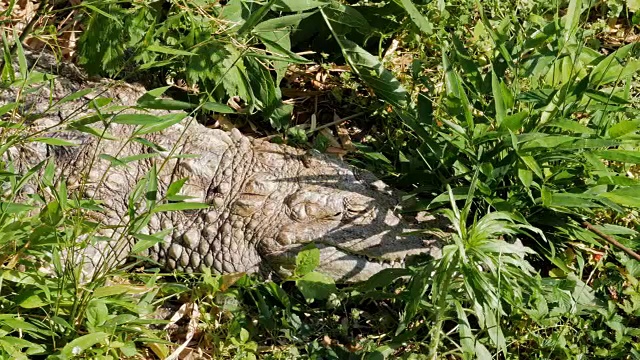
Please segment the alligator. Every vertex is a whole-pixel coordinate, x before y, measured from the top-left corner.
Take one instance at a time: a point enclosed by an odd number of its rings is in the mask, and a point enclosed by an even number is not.
[[[90,217],[103,225],[96,234],[113,240],[94,243],[83,249],[82,266],[86,271],[94,273],[123,263],[128,259],[131,248],[142,235],[162,234],[162,238],[139,255],[168,270],[198,273],[210,268],[214,273],[255,272],[285,276],[291,273],[297,252],[313,244],[320,250],[320,261],[317,270],[339,281],[352,282],[364,280],[383,269],[403,266],[405,260],[417,254],[437,256],[446,230],[421,224],[420,230],[399,215],[398,194],[369,172],[355,168],[340,160],[316,151],[304,150],[245,136],[235,129],[228,132],[203,126],[183,111],[151,110],[140,108],[137,101],[150,95],[142,86],[107,80],[89,80],[70,64],[63,69],[48,55],[28,56],[31,69],[56,73],[55,78],[30,73],[40,81],[21,81],[0,91],[0,105],[18,101],[19,105],[10,122],[24,121],[37,136],[73,143],[78,146],[63,146],[54,141],[24,142],[11,148],[3,157],[11,159],[19,171],[25,171],[45,159],[54,158],[57,178],[66,180],[67,188],[81,198],[99,200],[102,211],[93,211]],[[132,233],[130,212],[143,213],[149,204],[144,196],[131,207],[133,195],[142,179],[149,179],[150,173],[157,179],[155,199],[168,203],[164,196],[179,183],[182,202],[204,204],[203,208],[164,212],[151,212],[144,223]],[[146,125],[131,124],[142,118],[151,123]],[[152,133],[153,126],[164,129]],[[130,114],[147,114],[131,118]],[[125,164],[122,159],[136,160]]]

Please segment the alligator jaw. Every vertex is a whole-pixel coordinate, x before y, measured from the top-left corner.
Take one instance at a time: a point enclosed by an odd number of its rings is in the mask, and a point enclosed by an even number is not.
[[[434,257],[440,257],[440,247],[441,239],[437,237],[412,234],[396,234],[395,229],[364,239],[350,239],[349,241],[333,242],[329,235],[327,242],[323,241],[318,245],[321,253],[320,262],[317,271],[327,274],[340,281],[355,282],[366,280],[383,269],[404,267],[406,260],[417,255],[425,254]]]
[[[425,237],[425,233],[393,236],[390,231],[365,239],[336,242],[332,240],[332,233],[320,240],[311,241],[320,251],[320,262],[316,270],[335,279],[340,282],[357,282],[366,280],[383,269],[404,267],[406,260],[416,255],[429,255],[436,258],[440,257],[440,250],[442,238],[437,232]],[[307,246],[302,243],[288,246],[280,251],[266,255],[268,262],[276,272],[285,277],[291,274],[295,264],[295,256]]]

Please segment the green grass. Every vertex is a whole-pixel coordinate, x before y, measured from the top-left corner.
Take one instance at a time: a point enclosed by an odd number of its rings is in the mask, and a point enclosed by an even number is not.
[[[92,74],[139,80],[156,87],[184,81],[188,90],[170,93],[179,101],[148,101],[142,106],[196,111],[201,118],[222,112],[238,122],[253,121],[264,132],[274,132],[299,143],[306,141],[290,118],[298,109],[285,102],[279,87],[289,65],[345,63],[351,70],[328,98],[345,109],[366,110],[370,116],[352,123],[369,135],[350,160],[373,171],[404,192],[405,211],[438,211],[450,220],[455,231],[441,259],[416,261],[405,269],[385,270],[362,284],[337,286],[314,270],[318,254],[312,247],[299,255],[296,273],[278,284],[252,275],[132,275],[129,267],[102,274],[88,285],[80,282],[77,270],[64,265],[63,251],[77,247],[76,238],[96,232],[85,215],[94,204],[67,196],[68,190],[54,181],[52,163],[44,162],[25,174],[17,174],[8,161],[0,174],[4,192],[0,205],[0,355],[4,358],[164,358],[185,340],[178,332],[190,321],[197,325],[192,347],[217,358],[489,359],[640,358],[640,263],[580,225],[585,220],[629,248],[639,251],[640,163],[640,121],[638,76],[640,46],[606,31],[614,21],[628,32],[638,32],[638,1],[519,1],[513,2],[385,0],[373,1],[290,0],[213,2],[168,0],[157,2],[81,2],[72,14],[87,27],[78,44],[78,61]],[[17,105],[2,104],[2,145],[29,141],[28,128],[16,114]],[[21,65],[11,70],[11,34],[4,34],[5,66],[1,73],[4,86],[46,80]],[[169,329],[151,315],[160,305],[174,310],[184,303],[196,310]],[[68,14],[68,4],[59,4],[39,16]],[[36,193],[26,198],[17,195],[27,183],[36,184]],[[226,105],[233,96],[240,96],[241,112]],[[396,52],[381,58],[393,39],[400,43]],[[51,27],[35,27],[30,35],[50,34]],[[43,270],[42,264],[51,264],[55,277]],[[20,64],[22,48],[17,46],[14,53]],[[406,69],[394,67],[405,56]],[[153,187],[152,173],[142,187]],[[316,51],[304,59],[297,52]],[[306,147],[323,141],[312,137]]]

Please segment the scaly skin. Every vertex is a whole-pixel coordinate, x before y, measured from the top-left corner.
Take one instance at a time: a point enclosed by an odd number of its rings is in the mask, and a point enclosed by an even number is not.
[[[130,195],[139,181],[156,165],[159,198],[163,197],[170,183],[187,178],[180,194],[190,196],[190,200],[210,204],[208,209],[155,213],[138,232],[151,234],[170,229],[163,241],[150,248],[146,255],[166,268],[189,272],[210,268],[219,273],[237,272],[288,273],[293,266],[295,254],[308,243],[314,243],[321,251],[320,271],[342,281],[361,281],[387,267],[400,266],[407,256],[428,252],[435,254],[441,231],[423,232],[423,236],[402,235],[410,226],[395,214],[397,197],[370,173],[357,171],[341,161],[316,153],[245,137],[236,130],[229,132],[207,128],[188,118],[160,132],[140,136],[165,150],[154,150],[139,142],[130,141],[136,128],[130,125],[110,124],[105,129],[115,140],[100,139],[75,131],[64,131],[63,126],[94,113],[86,109],[74,112],[96,95],[87,95],[59,106],[59,110],[45,112],[48,107],[45,100],[49,95],[55,100],[82,88],[94,88],[123,105],[133,105],[145,89],[111,82],[90,83],[61,75],[52,92],[45,87],[25,98],[30,113],[42,114],[34,128],[52,128],[49,136],[64,138],[80,145],[72,148],[32,144],[11,149],[23,169],[51,155],[55,157],[59,175],[83,197],[101,200],[106,211],[92,214],[101,224],[121,226],[100,233],[121,241],[103,242],[84,251],[85,268],[93,272],[100,266],[110,267],[124,261],[133,242],[131,232],[121,225],[130,223],[128,212]],[[102,154],[122,158],[145,153],[156,155],[124,166],[113,166]],[[1,103],[15,100],[18,91],[14,87],[0,94]],[[138,213],[144,211],[144,202],[138,202]],[[193,157],[176,157],[177,154],[191,154]]]

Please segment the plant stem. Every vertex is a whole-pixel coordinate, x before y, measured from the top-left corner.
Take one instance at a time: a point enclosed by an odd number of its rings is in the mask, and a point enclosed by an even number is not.
[[[435,310],[436,314],[436,319],[435,324],[432,330],[434,332],[431,336],[431,341],[430,341],[428,358],[431,360],[438,360],[438,351],[443,324],[446,317],[447,303],[446,301],[453,278],[453,274],[457,268],[456,265],[460,259],[459,256],[454,256],[451,262],[446,265],[446,274],[443,278],[448,280],[439,285],[435,294],[438,296],[437,303]]]

